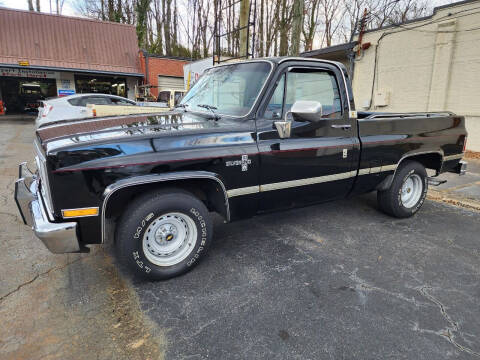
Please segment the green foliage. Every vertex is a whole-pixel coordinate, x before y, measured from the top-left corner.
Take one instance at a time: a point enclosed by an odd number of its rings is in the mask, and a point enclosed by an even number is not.
[[[146,39],[147,35],[147,13],[150,6],[151,0],[138,0],[135,10],[136,11],[137,19],[136,29],[138,42],[140,48],[145,48],[146,43],[147,43]]]
[[[161,45],[158,40],[156,41],[149,41],[149,45],[146,48],[147,51],[151,54],[159,55],[163,55],[163,49]]]
[[[173,44],[172,47],[172,55],[175,56],[183,57],[188,58],[192,58],[192,55],[191,51],[187,48],[179,44]],[[195,59],[197,59],[197,57],[193,57]]]
[[[192,54],[192,51],[186,47],[182,45],[178,44],[171,44],[171,52],[170,56],[173,56],[193,59],[194,60],[203,58],[201,53],[199,50],[195,50]],[[163,53],[163,49],[159,46],[158,42],[154,42],[149,44],[146,49],[150,54],[160,55],[164,55]]]

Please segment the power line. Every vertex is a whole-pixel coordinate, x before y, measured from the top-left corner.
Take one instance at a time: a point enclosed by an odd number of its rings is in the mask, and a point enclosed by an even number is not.
[[[454,16],[463,12],[470,11],[480,9],[480,6],[475,8],[462,10],[455,13],[450,13],[444,16],[425,23],[414,26],[407,26],[404,24],[392,24],[388,26],[391,27],[404,29],[400,31],[394,31],[386,32],[386,34],[391,34],[399,32],[413,30],[411,31],[430,32],[436,32],[438,31],[424,30],[416,30],[419,28],[440,22],[447,18],[455,17],[456,19],[480,13],[480,11],[470,13],[459,16]],[[377,14],[371,13],[374,17],[375,16],[380,19],[380,18]],[[379,29],[373,29],[372,31],[381,30]],[[477,28],[473,28],[470,30],[474,30]],[[451,31],[456,33],[457,31]],[[463,30],[458,30],[459,31]]]
[[[437,19],[435,19],[426,23],[420,24],[416,26],[408,27],[401,24],[393,24],[390,26],[400,28],[402,29],[398,31],[387,31],[382,34],[378,40],[375,49],[373,76],[371,91],[369,110],[371,109],[374,96],[375,83],[377,79],[378,53],[378,49],[380,45],[381,40],[385,37],[389,35],[398,33],[406,31],[414,31],[418,28],[433,24],[441,21],[445,19],[454,17],[455,19],[480,13],[480,11],[475,12],[466,14],[459,16],[454,16],[462,13],[469,11],[480,9],[480,7],[474,8],[461,10],[455,13],[449,13],[446,15]],[[471,31],[475,30],[478,28],[472,28],[466,30]],[[376,14],[370,13],[375,16]]]

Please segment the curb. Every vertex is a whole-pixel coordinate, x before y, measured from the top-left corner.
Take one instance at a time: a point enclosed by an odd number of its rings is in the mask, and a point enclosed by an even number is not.
[[[442,202],[461,207],[477,211],[480,211],[480,201],[460,197],[456,196],[453,196],[448,193],[441,191],[429,189],[427,195],[427,199],[439,202]]]
[[[465,153],[465,159],[467,160],[472,159],[476,159],[476,160],[480,159],[480,152],[478,152],[467,150]]]

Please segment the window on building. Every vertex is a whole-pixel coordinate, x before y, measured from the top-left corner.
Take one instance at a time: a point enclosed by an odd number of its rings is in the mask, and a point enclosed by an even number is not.
[[[126,97],[128,91],[125,78],[107,77],[100,76],[80,75],[75,75],[75,84],[77,93],[97,93],[117,95],[119,96]]]

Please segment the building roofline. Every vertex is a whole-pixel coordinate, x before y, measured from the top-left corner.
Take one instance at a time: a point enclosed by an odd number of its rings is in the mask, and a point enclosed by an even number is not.
[[[352,41],[352,42],[341,44],[336,45],[319,49],[307,51],[300,54],[300,56],[305,57],[320,55],[332,53],[333,52],[350,50],[354,48],[357,44],[359,42],[355,41]]]
[[[433,8],[432,14],[426,16],[413,19],[409,20],[399,23],[392,24],[385,26],[373,29],[365,30],[364,33],[368,33],[372,32],[385,30],[391,28],[396,28],[402,25],[418,22],[424,21],[433,18],[439,10],[441,10],[452,7],[478,2],[478,0],[464,0],[458,2],[437,6]],[[357,31],[354,35],[358,35]]]
[[[57,71],[58,72],[70,72],[90,74],[108,75],[138,77],[144,77],[144,74],[140,73],[130,73],[114,71],[100,70],[83,69],[75,68],[51,67],[45,66],[37,66],[33,65],[29,66],[21,66],[14,64],[10,64],[0,63],[0,67],[7,68],[11,68],[29,70]]]
[[[4,6],[0,6],[0,11],[7,11],[25,13],[36,15],[49,16],[54,17],[67,18],[77,20],[89,21],[91,22],[107,24],[122,26],[132,27],[135,28],[135,26],[131,24],[120,23],[111,21],[106,21],[84,17],[78,16],[63,15],[47,13],[43,12],[32,11],[20,9],[9,8]]]
[[[173,56],[162,55],[149,53],[149,52],[143,49],[140,49],[139,52],[142,52],[144,56],[148,56],[148,57],[165,59],[170,60],[184,61],[193,62],[192,59],[187,57]]]

